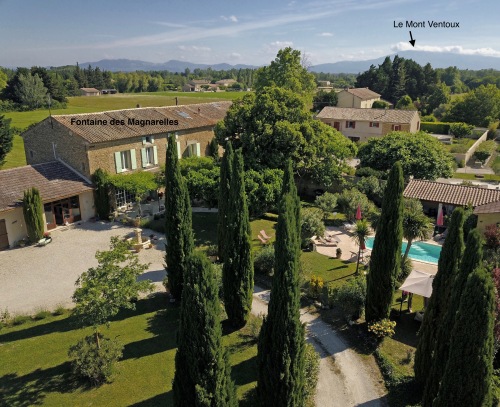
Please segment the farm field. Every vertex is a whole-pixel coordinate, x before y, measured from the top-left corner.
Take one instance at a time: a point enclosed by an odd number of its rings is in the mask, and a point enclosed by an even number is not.
[[[158,92],[154,93],[148,92],[139,94],[127,94],[105,95],[94,97],[87,97],[81,96],[68,98],[67,109],[56,109],[52,110],[52,115],[87,113],[121,109],[134,108],[138,105],[142,107],[165,106],[175,105],[177,96],[178,104],[186,104],[205,103],[226,100],[233,100],[241,97],[248,92],[210,92],[202,93],[172,92]],[[14,112],[4,113],[5,117],[12,119],[11,126],[23,132],[30,125],[40,122],[50,115],[48,109],[41,109],[41,110],[22,112]],[[6,158],[6,162],[0,169],[6,169],[21,166],[26,164],[23,141],[19,135],[15,135],[13,148]]]

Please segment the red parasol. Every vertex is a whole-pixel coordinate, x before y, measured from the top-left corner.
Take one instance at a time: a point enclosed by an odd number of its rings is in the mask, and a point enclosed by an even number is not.
[[[444,222],[442,206],[440,203],[438,213],[437,220],[436,224],[439,226],[443,226]]]
[[[362,251],[366,250],[365,242],[363,239],[360,243],[360,250]]]
[[[356,212],[356,220],[361,220],[362,218],[361,208],[359,204]]]

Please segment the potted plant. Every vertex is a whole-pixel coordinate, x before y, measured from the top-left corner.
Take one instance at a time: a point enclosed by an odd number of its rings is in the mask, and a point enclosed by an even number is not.
[[[336,251],[337,260],[338,259],[340,259],[342,254],[342,252],[341,248],[337,248]]]

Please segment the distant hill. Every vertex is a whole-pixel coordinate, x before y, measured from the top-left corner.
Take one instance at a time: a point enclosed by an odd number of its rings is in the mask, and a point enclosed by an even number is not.
[[[402,51],[397,53],[401,57],[408,59],[412,59],[421,65],[429,63],[435,68],[445,68],[451,66],[455,66],[460,69],[478,70],[485,69],[493,69],[500,70],[500,58],[494,57],[475,55],[467,55],[451,53],[444,53],[417,51]],[[366,71],[372,64],[376,66],[382,63],[385,57],[375,59],[362,61],[345,61],[316,65],[311,67],[311,71],[315,72],[334,73],[350,73],[357,74]],[[393,53],[390,58],[397,54]]]
[[[164,70],[172,72],[184,72],[186,68],[190,69],[192,71],[197,68],[202,69],[208,69],[209,67],[215,70],[246,69],[245,68],[255,69],[258,66],[246,65],[242,64],[232,65],[226,63],[212,64],[199,64],[190,62],[175,60],[170,60],[164,63],[155,63],[138,60],[120,59],[106,59],[94,62],[89,62],[79,63],[80,67],[84,68],[90,65],[93,67],[98,67],[103,70],[111,71],[115,72],[119,71],[128,72],[139,70],[148,71],[158,70],[156,71]]]

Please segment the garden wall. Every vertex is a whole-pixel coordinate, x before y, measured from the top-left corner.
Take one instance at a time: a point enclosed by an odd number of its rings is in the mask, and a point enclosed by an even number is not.
[[[488,131],[486,130],[476,141],[469,149],[466,153],[454,153],[452,154],[457,162],[458,163],[459,163],[463,160],[466,164],[467,163],[474,153],[480,144],[487,139],[487,135]]]

